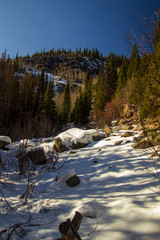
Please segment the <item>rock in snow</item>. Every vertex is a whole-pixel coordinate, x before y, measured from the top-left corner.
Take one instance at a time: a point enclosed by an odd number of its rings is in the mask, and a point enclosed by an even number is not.
[[[38,148],[29,149],[29,151],[27,151],[27,157],[29,157],[34,164],[37,165],[41,165],[46,164],[47,161],[44,150],[44,149],[40,147]]]
[[[86,130],[82,130],[78,128],[72,128],[58,135],[58,139],[59,137],[61,140],[61,144],[67,148],[65,149],[73,148],[75,149],[80,148],[85,146],[93,141],[97,140],[101,138],[101,135],[99,131],[95,129]]]
[[[6,136],[0,136],[0,149],[1,149],[6,145],[11,144],[11,140],[10,137]]]

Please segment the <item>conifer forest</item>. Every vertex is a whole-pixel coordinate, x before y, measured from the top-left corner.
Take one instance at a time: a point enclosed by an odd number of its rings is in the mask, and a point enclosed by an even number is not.
[[[69,49],[53,49],[47,52],[43,50],[32,55],[22,56],[16,56],[13,60],[5,49],[0,60],[0,134],[10,136],[14,139],[28,137],[37,137],[54,135],[71,124],[80,127],[84,126],[88,128],[91,123],[98,128],[105,124],[109,124],[112,120],[119,117],[125,103],[133,104],[140,114],[141,119],[154,118],[160,114],[160,27],[159,12],[155,12],[152,19],[148,19],[144,21],[139,20],[138,26],[142,37],[138,39],[133,35],[129,35],[127,39],[131,49],[131,53],[129,57],[122,55],[116,55],[111,52],[109,56],[104,56],[96,48],[90,49],[86,48],[73,50]]]

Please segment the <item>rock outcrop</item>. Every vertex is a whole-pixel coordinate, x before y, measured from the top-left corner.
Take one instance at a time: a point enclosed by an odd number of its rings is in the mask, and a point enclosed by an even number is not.
[[[10,137],[6,136],[0,136],[0,149],[3,149],[3,147],[9,144],[11,144],[11,140]]]

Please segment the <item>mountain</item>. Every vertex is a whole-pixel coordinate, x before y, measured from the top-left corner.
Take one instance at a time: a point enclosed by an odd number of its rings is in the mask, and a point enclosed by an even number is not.
[[[44,54],[40,54],[32,55],[34,56],[27,58],[26,56],[23,60],[23,64],[34,68],[38,70],[42,69],[43,66],[45,68],[45,72],[52,73],[53,75],[60,76],[66,79],[66,80],[81,81],[84,79],[86,73],[88,68],[91,70],[91,75],[98,75],[98,73],[103,62],[103,61],[98,58],[88,57],[84,56],[78,56],[58,55],[50,55],[46,53],[42,53]]]

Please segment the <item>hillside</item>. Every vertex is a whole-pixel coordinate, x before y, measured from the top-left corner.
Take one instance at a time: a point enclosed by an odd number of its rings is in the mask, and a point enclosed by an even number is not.
[[[98,73],[103,62],[99,59],[97,58],[93,58],[77,56],[71,57],[72,56],[62,55],[53,55],[53,56],[43,53],[45,54],[39,54],[28,59],[25,58],[23,61],[24,65],[27,65],[35,68],[39,70],[41,70],[43,66],[44,67],[46,72],[52,73],[53,75],[60,76],[66,79],[67,80],[81,82],[84,80],[85,76],[86,73],[88,68],[91,70],[91,74],[94,75],[98,75]]]
[[[160,58],[159,50],[160,42],[159,34],[160,30],[159,12],[154,12],[155,21],[149,20],[147,22],[143,21],[139,26],[143,41],[141,42],[131,38],[132,50],[130,57],[128,58],[122,55],[118,56],[112,53],[105,57],[100,54],[97,49],[81,49],[75,51],[63,49],[37,52],[31,56],[20,57],[17,55],[15,59],[11,59],[5,50],[0,60],[0,78],[1,82],[0,89],[0,131],[2,135],[7,135],[15,139],[38,137],[47,137],[54,135],[70,126],[89,128],[91,123],[96,127],[102,127],[106,124],[110,124],[112,120],[119,118],[125,104],[134,105],[135,110],[139,112],[139,116],[142,122],[145,122],[147,118],[152,120],[160,115],[160,97],[159,80]],[[151,30],[152,34],[146,30],[147,26]]]

